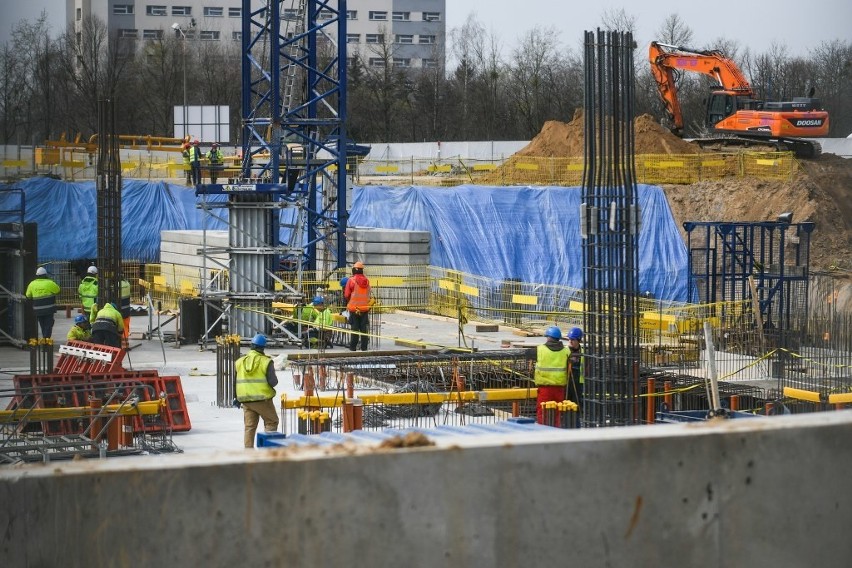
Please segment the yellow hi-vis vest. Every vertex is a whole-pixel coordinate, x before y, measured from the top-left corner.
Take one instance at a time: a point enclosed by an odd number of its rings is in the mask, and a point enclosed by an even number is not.
[[[275,396],[275,391],[267,382],[266,373],[272,359],[254,350],[250,350],[247,355],[239,358],[235,363],[236,375],[236,397],[239,402],[250,402],[271,399]]]
[[[563,386],[567,384],[567,364],[570,351],[566,347],[558,351],[553,351],[543,344],[537,347],[537,359],[534,377],[536,385],[553,386]]]
[[[87,311],[91,310],[92,306],[96,301],[98,294],[98,281],[96,277],[92,276],[85,276],[78,287],[79,293],[83,307]]]

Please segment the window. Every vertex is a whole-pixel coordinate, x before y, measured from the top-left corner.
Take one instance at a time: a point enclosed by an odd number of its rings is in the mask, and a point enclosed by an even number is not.
[[[372,67],[385,67],[386,63],[385,59],[381,58],[370,58],[368,62],[369,66]]]
[[[171,12],[173,16],[191,16],[192,10],[191,6],[173,6]]]
[[[358,14],[357,10],[347,10],[346,14],[347,20],[357,20],[357,14]]]
[[[241,41],[242,37],[242,33],[238,31],[234,31],[233,33],[232,31],[232,40],[235,41]]]
[[[146,14],[149,16],[167,16],[167,6],[163,5],[148,5],[146,8]]]
[[[333,15],[332,11],[328,9],[323,8],[318,15],[318,20],[327,20],[332,19]]]
[[[230,7],[228,9],[228,16],[231,17],[236,18],[240,18],[242,14],[241,12],[241,8],[237,7],[238,8]]]
[[[145,40],[157,40],[163,38],[163,31],[161,30],[145,29],[143,32],[142,38]]]
[[[407,68],[411,66],[411,58],[403,58],[393,57],[393,66],[401,68]]]
[[[138,33],[137,29],[119,29],[118,37],[124,39],[135,39],[138,37]]]
[[[392,21],[410,21],[410,12],[393,11],[392,14]]]
[[[360,43],[360,34],[347,34],[346,38],[346,42],[349,43]]]
[[[220,38],[220,31],[204,30],[200,32],[199,39],[206,41],[218,41]]]
[[[379,44],[383,43],[383,34],[366,34],[366,44]]]
[[[413,44],[413,35],[396,34],[395,39],[395,43],[400,44]]]
[[[81,21],[82,17],[82,9],[80,8],[76,8],[76,21]]]
[[[437,60],[432,58],[426,58],[422,59],[422,67],[425,68],[436,68],[438,65]]]
[[[441,12],[422,12],[422,20],[428,22],[436,22],[441,21]]]
[[[387,11],[369,11],[369,20],[374,21],[387,21]]]
[[[222,7],[204,7],[203,12],[204,17],[223,17],[224,11]]]
[[[435,44],[436,42],[436,36],[434,35],[420,35],[419,38],[419,44]]]
[[[113,6],[113,14],[118,15],[130,15],[134,14],[134,4],[117,4]]]
[[[291,9],[285,9],[282,17],[286,20],[297,20],[299,16],[299,10],[290,8]]]

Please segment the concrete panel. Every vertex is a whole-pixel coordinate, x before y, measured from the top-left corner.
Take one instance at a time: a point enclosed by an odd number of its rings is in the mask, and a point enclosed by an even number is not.
[[[423,255],[427,257],[430,253],[430,242],[410,242],[406,243],[396,242],[387,242],[349,241],[346,246],[351,254],[369,255],[382,254],[390,254]]]
[[[852,498],[845,473],[852,469],[849,433],[852,429],[852,411],[680,425],[551,432],[512,436],[435,436],[437,447],[390,450],[358,447],[273,449],[202,456],[132,458],[47,464],[0,470],[0,555],[5,566],[212,565],[517,567],[522,566],[681,566],[695,568],[726,566],[793,566],[846,567],[851,554]]]
[[[348,227],[346,232],[347,242],[367,241],[370,242],[394,242],[398,243],[421,242],[429,242],[431,238],[431,234],[427,231],[411,231],[395,229],[375,228]]]
[[[430,259],[429,255],[384,254],[363,255],[347,252],[347,263],[350,265],[359,260],[365,264],[368,271],[370,266],[401,265],[428,265]]]
[[[203,238],[203,231],[195,230],[165,230],[161,232],[161,241],[177,242],[201,245]],[[207,232],[206,236],[208,245],[215,246],[228,246],[228,232],[224,230],[212,230]]]

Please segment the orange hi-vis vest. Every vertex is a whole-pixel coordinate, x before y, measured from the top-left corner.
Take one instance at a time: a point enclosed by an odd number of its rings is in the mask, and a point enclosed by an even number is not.
[[[369,311],[370,307],[370,287],[368,281],[366,286],[361,286],[357,283],[359,279],[355,279],[353,289],[348,301],[347,308],[350,313],[364,313]]]

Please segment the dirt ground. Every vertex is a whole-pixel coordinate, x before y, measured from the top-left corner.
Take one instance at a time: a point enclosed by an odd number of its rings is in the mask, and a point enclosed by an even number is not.
[[[681,228],[684,221],[736,221],[741,222],[774,220],[781,212],[793,212],[793,222],[812,221],[816,223],[811,249],[811,270],[849,271],[852,266],[852,161],[828,153],[814,160],[799,160],[800,169],[792,181],[779,181],[735,177],[717,181],[704,181],[689,185],[663,185],[677,225]],[[578,111],[570,123],[548,121],[533,141],[515,155],[555,157],[582,156],[584,149],[584,124],[582,111]],[[636,154],[679,154],[700,153],[698,146],[678,138],[661,126],[649,114],[636,117],[634,124]]]

